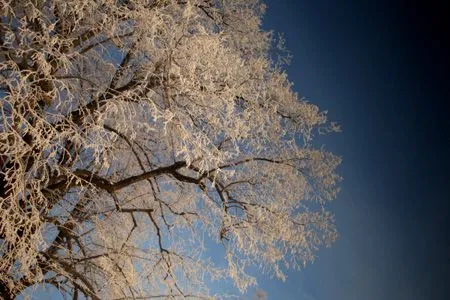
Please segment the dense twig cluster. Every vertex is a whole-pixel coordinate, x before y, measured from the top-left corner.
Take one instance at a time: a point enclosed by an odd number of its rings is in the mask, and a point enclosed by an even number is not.
[[[339,158],[321,149],[314,149],[311,140],[320,129],[335,130],[317,107],[298,98],[282,70],[270,57],[272,36],[259,28],[264,6],[256,0],[186,0],[19,0],[1,2],[0,52],[0,299],[12,299],[26,289],[47,283],[75,299],[82,294],[93,299],[139,299],[155,297],[207,297],[206,279],[232,278],[242,291],[256,282],[247,272],[247,267],[254,264],[283,280],[285,267],[297,268],[312,260],[318,245],[331,243],[336,236],[333,218],[325,209],[325,203],[335,197],[339,178],[335,173]],[[213,265],[205,245],[215,241],[223,246],[227,267]]]

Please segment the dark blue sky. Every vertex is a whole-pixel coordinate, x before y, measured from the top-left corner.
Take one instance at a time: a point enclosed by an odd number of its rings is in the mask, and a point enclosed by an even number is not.
[[[336,214],[340,237],[332,248],[321,251],[317,261],[299,273],[292,274],[285,284],[262,279],[260,286],[268,291],[269,299],[304,299],[308,300],[343,299],[347,300],[374,299],[448,299],[450,266],[449,193],[450,116],[445,104],[449,98],[449,49],[443,46],[450,33],[446,28],[449,16],[445,6],[436,2],[430,2],[424,6],[413,2],[365,1],[302,1],[268,0],[268,8],[264,22],[264,28],[284,33],[287,46],[294,58],[287,70],[297,92],[329,112],[329,118],[341,124],[344,133],[319,140],[344,159],[340,171],[344,178],[340,195],[331,208]]]

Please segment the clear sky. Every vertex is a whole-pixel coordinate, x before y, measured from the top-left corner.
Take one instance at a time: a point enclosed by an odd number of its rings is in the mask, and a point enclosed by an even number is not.
[[[343,157],[341,172],[343,176],[342,191],[332,206],[341,236],[333,247],[320,252],[317,261],[299,273],[292,273],[285,284],[261,279],[261,287],[267,291],[270,299],[300,299],[311,300],[340,299],[350,300],[393,299],[450,299],[448,281],[450,270],[449,191],[450,116],[444,105],[449,98],[448,48],[444,48],[445,36],[450,36],[446,26],[449,19],[447,10],[435,1],[421,7],[413,2],[387,1],[302,1],[274,0],[269,2],[264,24],[265,28],[284,33],[287,47],[294,57],[288,71],[296,91],[329,112],[329,118],[342,124],[343,133],[323,140],[327,147]]]
[[[332,248],[320,250],[317,261],[298,273],[290,273],[287,282],[283,283],[261,277],[259,281],[261,288],[267,291],[269,299],[328,300],[372,300],[449,299],[450,285],[446,284],[450,274],[449,193],[450,116],[444,104],[449,98],[448,48],[443,47],[445,36],[450,36],[446,26],[449,18],[447,10],[439,4],[416,5],[412,2],[390,1],[316,1],[269,0],[263,28],[285,33],[287,47],[294,57],[288,71],[296,91],[329,112],[329,118],[342,124],[343,133],[327,137],[319,141],[344,158],[340,171],[344,178],[341,192],[330,208],[335,212],[340,236]]]

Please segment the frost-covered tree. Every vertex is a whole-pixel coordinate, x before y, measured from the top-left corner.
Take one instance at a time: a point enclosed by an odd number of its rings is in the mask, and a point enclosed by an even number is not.
[[[260,29],[264,5],[256,0],[4,0],[0,4],[1,15],[0,38],[0,298],[8,300],[38,285],[53,285],[67,296],[97,299],[143,299],[154,297],[209,297],[207,281],[231,278],[241,291],[256,283],[248,268],[255,265],[268,274],[284,279],[287,268],[298,268],[312,260],[319,246],[335,241],[336,232],[332,215],[325,209],[326,203],[335,197],[339,178],[334,172],[341,159],[321,148],[314,148],[313,135],[337,130],[323,112],[294,93],[281,64],[273,58],[277,52],[272,34]],[[224,262],[216,261],[219,254]]]

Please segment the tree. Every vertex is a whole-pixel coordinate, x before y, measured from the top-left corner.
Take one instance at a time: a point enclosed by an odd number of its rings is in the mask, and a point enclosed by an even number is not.
[[[160,297],[201,297],[210,295],[205,281],[230,277],[242,292],[256,281],[248,271],[249,266],[258,265],[266,272],[283,280],[286,268],[298,268],[312,260],[319,246],[331,244],[337,238],[333,217],[326,209],[326,203],[335,198],[340,177],[334,172],[341,159],[313,144],[313,135],[337,130],[323,112],[294,93],[281,64],[273,58],[277,50],[271,33],[262,31],[260,25],[265,6],[256,0],[101,0],[18,0],[1,2],[0,53],[0,198],[0,298],[13,299],[25,289],[39,285],[52,285],[75,300],[82,296],[94,299],[124,299]],[[226,264],[216,264],[207,249],[216,242],[222,250]]]

